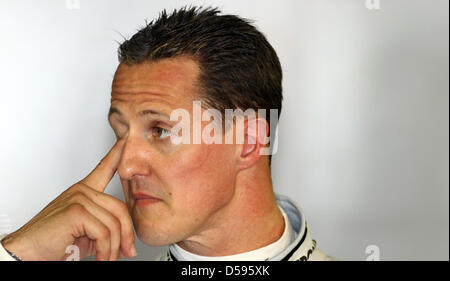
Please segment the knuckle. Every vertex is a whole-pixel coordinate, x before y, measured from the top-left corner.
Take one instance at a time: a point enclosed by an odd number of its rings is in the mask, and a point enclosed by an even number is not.
[[[71,200],[72,202],[85,203],[87,198],[86,198],[85,194],[79,191],[78,191],[71,193]]]
[[[73,192],[77,190],[78,188],[79,183],[77,183],[73,185],[66,189],[62,194],[62,195],[66,196],[70,196]]]
[[[68,198],[72,198],[75,194],[84,192],[83,191],[83,185],[79,183],[77,183],[68,189],[64,192],[66,197]]]
[[[71,187],[70,190],[73,192],[81,192],[83,190],[84,186],[84,184],[80,182],[76,184]]]
[[[84,214],[86,210],[85,209],[83,205],[79,203],[73,203],[68,207],[68,211],[74,216],[80,216]]]

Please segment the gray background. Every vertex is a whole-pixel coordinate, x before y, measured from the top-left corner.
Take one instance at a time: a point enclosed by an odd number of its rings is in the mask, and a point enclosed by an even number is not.
[[[379,246],[381,260],[429,260],[449,258],[449,144],[448,117],[449,109],[448,0],[381,0],[379,9],[368,9],[364,0],[330,1],[129,1],[91,0],[69,1],[69,6],[65,0],[42,1],[2,1],[0,5],[0,105],[0,230],[12,231],[24,224],[65,189],[89,173],[114,142],[114,136],[107,122],[111,80],[117,64],[117,42],[129,37],[148,20],[154,19],[163,8],[171,9],[190,3],[218,6],[225,12],[252,19],[278,52],[284,71],[284,104],[280,126],[279,149],[273,160],[273,178],[276,192],[290,196],[302,207],[319,247],[329,254],[343,260],[365,260],[367,245]],[[139,259],[151,258],[164,249],[147,247],[138,242]],[[108,189],[109,193],[122,198],[120,183],[116,175]]]

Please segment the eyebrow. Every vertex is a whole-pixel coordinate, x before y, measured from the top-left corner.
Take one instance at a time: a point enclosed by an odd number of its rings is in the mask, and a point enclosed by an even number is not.
[[[145,109],[138,113],[139,116],[152,115],[158,115],[169,118],[169,115],[165,113],[157,111],[150,109]],[[108,118],[110,118],[110,116],[114,114],[123,115],[121,111],[118,108],[114,107],[110,107],[109,113],[108,114]]]

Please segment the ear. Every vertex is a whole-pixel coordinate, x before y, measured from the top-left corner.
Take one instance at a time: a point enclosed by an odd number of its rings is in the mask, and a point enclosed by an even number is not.
[[[244,121],[244,144],[239,144],[240,148],[240,153],[238,163],[238,167],[241,169],[246,169],[252,166],[258,162],[265,154],[260,153],[260,149],[266,146],[268,140],[269,126],[266,120],[267,119],[255,117],[257,118],[250,118]]]

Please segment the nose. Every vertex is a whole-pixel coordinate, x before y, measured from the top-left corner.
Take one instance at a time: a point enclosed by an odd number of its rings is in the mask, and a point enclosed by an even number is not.
[[[140,141],[137,137],[132,138],[128,137],[124,146],[122,153],[122,157],[117,170],[119,175],[123,179],[129,180],[138,175],[141,176],[146,176],[150,175],[149,161],[149,157],[146,151],[145,143]]]

